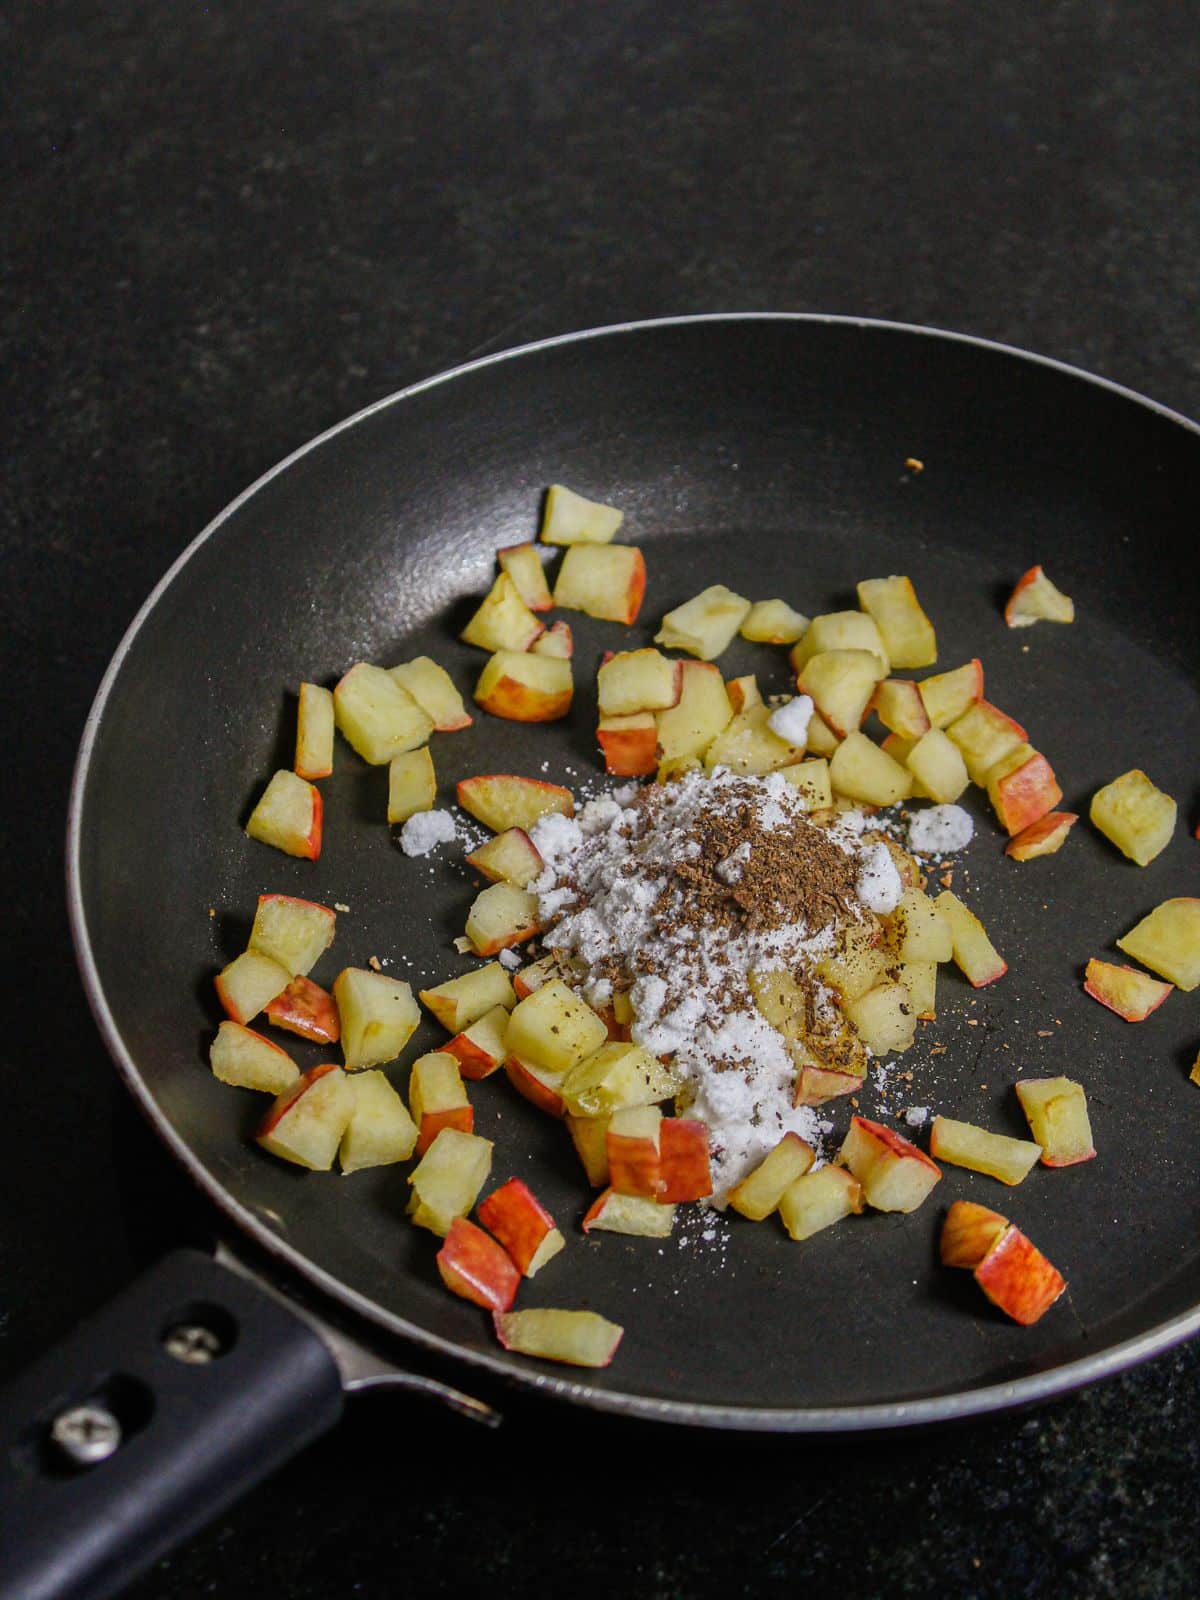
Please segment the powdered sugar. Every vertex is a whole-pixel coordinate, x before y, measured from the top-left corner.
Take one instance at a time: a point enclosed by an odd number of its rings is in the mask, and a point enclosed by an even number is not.
[[[933,806],[912,814],[908,824],[908,843],[911,850],[923,856],[938,856],[963,849],[970,843],[974,833],[974,824],[969,812],[953,803]]]
[[[898,870],[890,852],[885,844],[877,843],[868,847],[861,858],[861,866],[858,881],[858,898],[868,909],[878,914],[887,914],[894,910],[902,895],[903,887]]]
[[[813,700],[808,695],[800,694],[785,702],[772,711],[768,719],[768,728],[787,744],[803,749],[807,741],[808,729],[815,709]]]
[[[455,817],[447,811],[431,810],[416,813],[404,823],[400,836],[400,846],[405,855],[412,857],[427,855],[439,845],[457,839],[458,827]]]

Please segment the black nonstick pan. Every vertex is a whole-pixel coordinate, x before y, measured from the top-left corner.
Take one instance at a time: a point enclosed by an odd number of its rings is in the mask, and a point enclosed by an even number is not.
[[[501,1380],[597,1408],[693,1426],[801,1432],[879,1429],[969,1417],[1046,1398],[1127,1367],[1200,1329],[1200,1095],[1187,1077],[1200,1045],[1200,1004],[1182,992],[1134,1027],[1082,994],[1081,969],[1164,897],[1200,893],[1200,843],[1192,838],[1200,776],[1200,433],[1182,418],[1101,380],[1012,350],[926,330],[846,319],[736,315],[661,321],[557,339],[477,362],[383,401],[299,451],[232,505],[179,559],[137,617],[102,685],[81,748],[68,846],[74,938],[97,1020],[122,1075],[162,1138],[218,1207],[228,1248],[247,1248],[321,1307],[347,1317],[376,1364],[451,1360],[464,1383]],[[586,1201],[563,1131],[493,1078],[475,1089],[477,1129],[497,1141],[493,1177],[525,1176],[566,1226],[571,1246],[527,1289],[520,1303],[594,1307],[628,1329],[614,1365],[594,1374],[504,1354],[485,1316],[442,1288],[430,1236],[406,1223],[404,1169],[311,1175],[267,1157],[249,1139],[265,1101],[214,1081],[205,1056],[218,1016],[210,979],[243,946],[257,895],[272,889],[348,906],[318,979],[375,956],[417,988],[472,965],[452,948],[476,887],[450,851],[415,861],[399,853],[384,821],[386,777],[341,747],[325,792],[325,846],[318,864],[296,861],[245,838],[240,825],[270,772],[289,763],[297,683],[333,680],[353,662],[433,654],[468,692],[484,659],[456,635],[491,578],[495,547],[535,537],[543,487],[555,480],[622,507],[650,574],[641,620],[630,630],[575,615],[577,701],[569,721],[535,728],[488,718],[433,745],[446,805],[457,777],[499,769],[601,790],[590,685],[601,649],[648,642],[663,611],[715,581],[813,613],[851,605],[857,578],[907,572],[938,629],[940,667],[982,657],[989,698],[1020,718],[1053,764],[1073,812],[1117,773],[1140,766],[1181,804],[1175,840],[1147,869],[1135,868],[1083,821],[1057,856],[1016,865],[977,790],[969,888],[1010,973],[985,991],[943,975],[937,1016],[893,1076],[888,1107],[925,1106],[1017,1136],[1026,1131],[1012,1088],[1018,1076],[1068,1075],[1086,1084],[1099,1158],[1069,1170],[1036,1169],[1017,1190],[948,1166],[933,1199],[912,1217],[870,1215],[795,1246],[776,1225],[693,1218],[665,1242],[579,1234]],[[7,1595],[103,1593],[337,1416],[343,1377],[307,1313],[206,1257],[180,1255],[21,1383],[4,1408]],[[975,1198],[1010,1215],[1064,1272],[1070,1291],[1032,1330],[988,1309],[968,1277],[936,1266],[937,1225],[952,1198]],[[1006,629],[1001,598],[1034,561],[1076,599],[1075,625]],[[735,641],[720,667],[788,688],[784,651]],[[403,1060],[443,1037],[425,1023]],[[93,1420],[61,1419],[89,1401]]]

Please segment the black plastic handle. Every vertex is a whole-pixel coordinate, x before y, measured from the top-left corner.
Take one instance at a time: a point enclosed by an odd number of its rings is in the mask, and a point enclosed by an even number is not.
[[[0,1600],[101,1600],[118,1592],[149,1564],[336,1422],[342,1411],[342,1388],[335,1362],[317,1332],[267,1293],[198,1252],[180,1251],[167,1257],[0,1393]]]

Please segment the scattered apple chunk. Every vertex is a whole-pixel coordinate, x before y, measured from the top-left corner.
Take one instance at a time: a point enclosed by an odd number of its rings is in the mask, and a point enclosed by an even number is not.
[[[736,635],[751,610],[751,603],[719,583],[710,587],[664,615],[654,643],[683,651],[703,661],[711,661],[724,652]]]
[[[971,781],[982,787],[986,786],[988,774],[1002,758],[1028,741],[1026,729],[986,700],[980,699],[973,703],[945,729],[948,736],[961,750]]]
[[[332,772],[335,723],[332,691],[313,683],[303,682],[299,687],[294,771],[298,777],[310,781],[330,776]]]
[[[1174,832],[1177,816],[1177,806],[1175,800],[1156,787],[1143,771],[1133,768],[1101,788],[1093,797],[1089,812],[1090,820],[1124,855],[1140,866],[1146,866],[1167,846]]]
[[[514,827],[529,830],[540,817],[552,813],[572,816],[575,808],[574,796],[568,788],[538,780],[509,774],[478,775],[462,780],[456,785],[456,797],[459,805],[487,827],[498,833]]]
[[[778,1203],[780,1217],[791,1239],[798,1242],[813,1236],[848,1215],[861,1213],[864,1208],[863,1188],[858,1178],[844,1168],[837,1166],[826,1166],[796,1178],[785,1190]]]
[[[821,757],[795,763],[779,769],[780,775],[804,798],[808,810],[813,811],[829,808],[834,803],[828,759]]]
[[[248,941],[248,948],[270,957],[286,969],[291,976],[306,975],[333,941],[336,925],[336,913],[330,908],[314,902],[280,894],[265,894],[258,897],[256,913]]]
[[[573,681],[570,661],[556,657],[505,650],[500,650],[490,657],[475,687],[474,698],[483,709],[502,719],[532,723],[559,720],[569,712],[573,695]]]
[[[646,572],[644,559],[639,548],[623,545],[574,544],[566,551],[559,569],[553,595],[555,605],[560,608],[580,611],[593,618],[631,625],[636,621],[645,592]]]
[[[531,646],[532,653],[569,661],[574,657],[574,642],[572,628],[565,620],[559,619],[552,624]]]
[[[355,1071],[389,1062],[398,1056],[419,1023],[419,1012],[409,984],[367,969],[345,968],[332,986],[341,1024],[343,1054],[347,1071]]]
[[[477,1213],[480,1221],[505,1249],[520,1275],[531,1279],[551,1259],[565,1247],[565,1241],[551,1215],[522,1180],[513,1177],[480,1203]]]
[[[658,763],[658,732],[656,719],[651,711],[625,715],[602,717],[597,728],[597,741],[604,755],[605,769],[610,775],[632,777],[647,775],[655,771]]]
[[[508,1024],[508,1011],[501,1005],[497,1005],[448,1041],[444,1049],[457,1059],[462,1077],[474,1081],[482,1080],[501,1068],[505,1058],[505,1040]]]
[[[1162,902],[1128,933],[1116,941],[1118,948],[1186,993],[1194,990],[1200,982],[1200,897],[1177,897]]]
[[[736,714],[764,703],[754,674],[741,676],[727,681],[726,688],[732,708]]]
[[[919,686],[922,698],[931,726],[944,729],[964,714],[972,704],[982,700],[984,689],[984,675],[981,661],[976,657],[961,667],[923,679]]]
[[[958,1200],[951,1204],[944,1221],[939,1243],[941,1265],[973,1270],[981,1262],[1009,1225],[1008,1220],[996,1212],[974,1202]]]
[[[815,1159],[815,1152],[809,1144],[794,1132],[787,1132],[754,1170],[729,1191],[727,1203],[742,1215],[753,1221],[762,1221],[777,1209],[784,1193],[791,1184],[810,1170]]]
[[[397,1164],[408,1160],[417,1148],[418,1130],[401,1097],[382,1070],[367,1070],[348,1076],[347,1081],[353,1095],[352,1112],[339,1148],[339,1162],[343,1175],[376,1166]]]
[[[598,704],[601,717],[625,716],[635,713],[665,709],[677,704],[682,690],[682,663],[670,659],[654,648],[648,647],[632,651],[616,652],[601,664],[597,677]]]
[[[520,1273],[503,1246],[465,1217],[459,1216],[452,1220],[436,1257],[439,1273],[446,1287],[457,1295],[481,1307],[500,1313],[507,1312],[515,1300],[520,1281]]]
[[[434,729],[433,719],[391,673],[380,667],[360,661],[345,674],[333,691],[337,727],[358,754],[371,765],[385,765],[394,756],[416,748],[425,743]]]
[[[1020,1184],[1043,1154],[1040,1144],[993,1133],[974,1125],[937,1115],[934,1120],[930,1138],[930,1153],[936,1159],[991,1176],[1010,1186]]]
[[[407,1179],[413,1190],[407,1208],[414,1223],[444,1238],[456,1217],[465,1217],[473,1206],[490,1172],[493,1148],[492,1142],[474,1134],[447,1127],[441,1130]]]
[[[610,1183],[607,1156],[607,1135],[608,1117],[580,1117],[568,1113],[565,1120],[568,1132],[584,1170],[588,1183],[594,1188],[605,1188]]]
[[[547,491],[540,537],[543,543],[561,546],[588,543],[607,544],[613,540],[623,521],[623,512],[612,506],[590,500],[560,484],[552,484]]]
[[[556,1118],[564,1118],[566,1108],[560,1091],[564,1073],[524,1059],[508,1050],[503,1063],[506,1076],[515,1090],[538,1109]]]
[[[700,757],[733,718],[733,708],[719,670],[708,662],[686,661],[681,663],[680,696],[676,705],[656,713],[660,753],[663,763],[691,757]]]
[[[323,801],[319,790],[292,772],[282,769],[274,774],[247,820],[245,831],[248,836],[298,858],[317,861],[321,852],[323,824]]]
[[[839,1164],[845,1166],[860,1183],[866,1203],[877,1210],[911,1212],[921,1205],[941,1177],[940,1168],[917,1146],[885,1126],[856,1115],[851,1120],[851,1124],[838,1156]]]
[[[798,675],[798,687],[813,700],[816,710],[836,735],[841,738],[858,729],[871,702],[880,676],[878,659],[871,651],[852,649],[822,651],[810,657]]]
[[[354,1097],[346,1076],[336,1064],[321,1064],[302,1074],[296,1083],[276,1099],[260,1126],[256,1138],[261,1147],[286,1160],[313,1170],[330,1170],[353,1111]]]
[[[797,764],[804,753],[804,745],[792,745],[775,733],[770,726],[772,708],[761,704],[741,710],[707,748],[703,758],[705,767],[711,770],[719,766],[737,774],[764,774]]]
[[[1016,1084],[1016,1092],[1036,1142],[1043,1147],[1041,1163],[1049,1168],[1076,1164],[1092,1159],[1096,1154],[1090,1126],[1085,1093],[1081,1085],[1064,1077],[1044,1079],[1023,1079]]]
[[[675,1217],[674,1207],[643,1196],[618,1192],[615,1188],[609,1187],[597,1197],[585,1215],[582,1224],[583,1232],[588,1233],[594,1230],[646,1237],[669,1237],[673,1230]]]
[[[937,896],[933,903],[950,925],[953,943],[953,960],[973,987],[983,987],[1001,978],[1008,970],[1007,963],[995,949],[978,918],[948,889]]]
[[[886,679],[877,684],[869,707],[888,730],[914,742],[921,740],[930,730],[931,722],[923,700],[921,686],[914,681],[902,679]]]
[[[503,882],[491,884],[476,897],[468,915],[465,932],[475,953],[481,957],[495,954],[502,949],[529,941],[540,931],[537,896],[524,889]]]
[[[879,806],[889,806],[912,795],[913,775],[866,736],[857,731],[851,731],[838,746],[830,761],[830,779],[834,792],[853,800]]]
[[[523,828],[511,827],[504,830],[466,856],[467,862],[490,880],[524,888],[541,874],[545,866],[544,860]]]
[[[412,697],[431,720],[436,731],[443,732],[458,731],[472,725],[472,718],[466,709],[461,695],[447,672],[430,657],[420,656],[389,669],[389,674],[400,687]]]
[[[660,1132],[663,1121],[662,1112],[655,1106],[622,1107],[610,1117],[607,1135],[607,1151],[611,1187],[619,1193],[659,1200],[665,1187],[660,1165]]]
[[[988,772],[986,785],[989,799],[1000,823],[1010,835],[1018,834],[1052,810],[1062,798],[1062,791],[1047,759],[1027,744],[1022,744],[1000,759]]]
[[[502,570],[496,578],[491,589],[460,634],[462,641],[490,652],[507,651],[526,652],[544,630],[544,625],[526,604],[509,572]]]
[[[1035,565],[1026,571],[1018,581],[1006,604],[1004,612],[1005,621],[1010,628],[1028,626],[1041,619],[1061,623],[1072,623],[1074,619],[1074,602],[1060,591],[1046,575],[1040,565]]]
[[[316,1043],[337,1043],[340,1038],[340,1020],[335,1001],[330,993],[307,977],[301,975],[292,979],[285,989],[266,1004],[265,1014],[272,1025]]]
[[[740,626],[740,635],[750,641],[780,645],[791,645],[800,639],[809,625],[810,620],[779,598],[753,603]]]
[[[286,1093],[296,1084],[301,1073],[289,1055],[262,1035],[234,1021],[226,1020],[221,1022],[210,1050],[210,1066],[215,1077],[223,1083],[266,1092],[276,1096]]]
[[[607,1028],[602,1019],[560,979],[551,979],[517,1004],[510,1017],[507,1041],[509,1053],[555,1072],[565,1072],[600,1048],[607,1041]]]
[[[432,809],[437,799],[437,781],[431,753],[427,745],[419,749],[394,756],[389,763],[387,814],[387,820],[390,825],[402,824],[415,814]]]
[[[1009,1225],[974,1269],[974,1278],[989,1300],[1019,1324],[1027,1327],[1038,1321],[1066,1289],[1065,1279],[1015,1226]]]
[[[1030,824],[1009,840],[1005,848],[1005,853],[1017,861],[1024,861],[1056,853],[1064,844],[1069,833],[1078,818],[1076,814],[1053,811]]]
[[[949,922],[937,907],[917,888],[908,888],[903,891],[896,907],[887,920],[887,939],[903,962],[930,961],[937,963],[948,962],[953,958],[953,934]]]
[[[538,1358],[591,1368],[600,1368],[609,1365],[623,1335],[623,1328],[594,1312],[536,1308],[495,1314],[494,1321],[498,1340],[505,1349]]]
[[[1084,985],[1085,992],[1128,1022],[1141,1022],[1164,1003],[1174,986],[1169,982],[1161,982],[1129,966],[1112,964],[1093,958],[1087,962]]]
[[[465,1133],[474,1132],[474,1113],[464,1088],[457,1058],[448,1051],[434,1051],[420,1057],[412,1064],[409,1088],[409,1110],[418,1130],[416,1153],[422,1156],[443,1128],[453,1128]]]
[[[660,1204],[688,1203],[706,1198],[713,1193],[711,1171],[709,1131],[705,1122],[684,1117],[667,1117],[662,1120],[659,1130],[659,1186],[656,1197]]]
[[[434,987],[419,991],[420,1000],[447,1030],[456,1035],[497,1006],[510,1010],[517,1002],[510,976],[498,962],[492,962]]]
[[[672,1071],[642,1047],[626,1041],[608,1041],[568,1069],[562,1085],[562,1094],[568,1112],[575,1117],[596,1118],[626,1107],[656,1104],[675,1094],[681,1082]]]
[[[866,652],[872,655],[876,664],[875,680],[880,681],[888,678],[891,663],[879,630],[873,618],[862,611],[848,610],[814,616],[804,635],[789,654],[789,662],[798,675],[811,659],[818,654],[834,652]]]
[[[535,545],[531,541],[497,549],[497,560],[502,570],[508,573],[525,605],[533,612],[538,613],[551,609],[553,604],[551,593],[545,577],[545,571]]]
[[[246,1024],[289,985],[290,976],[287,970],[276,961],[256,951],[247,950],[230,962],[215,979],[215,985],[222,1007],[233,1021]]]
[[[937,659],[936,633],[932,624],[920,605],[909,577],[893,575],[885,578],[863,580],[856,585],[860,606],[871,615],[877,625],[892,666],[904,669],[912,669],[934,664]]]
[[[861,995],[843,1005],[843,1011],[873,1055],[881,1056],[894,1051],[903,1052],[909,1048],[915,1036],[917,1019],[907,987],[899,982],[886,981],[873,986]]]

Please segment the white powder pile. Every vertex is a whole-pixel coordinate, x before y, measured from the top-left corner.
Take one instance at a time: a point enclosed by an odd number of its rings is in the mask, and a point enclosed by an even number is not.
[[[440,844],[452,841],[458,837],[458,827],[454,816],[447,811],[431,810],[416,813],[404,823],[400,836],[400,846],[405,856],[414,857],[427,855]]]
[[[974,833],[974,823],[968,812],[960,806],[952,804],[942,804],[929,807],[913,814],[909,820],[907,833],[909,849],[920,856],[937,857],[963,849],[970,843]]]

